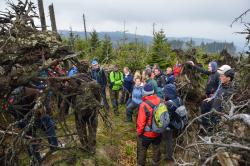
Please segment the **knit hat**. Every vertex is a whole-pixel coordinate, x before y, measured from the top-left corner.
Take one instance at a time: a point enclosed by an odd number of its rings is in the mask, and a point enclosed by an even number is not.
[[[163,92],[164,97],[170,99],[175,99],[177,96],[177,90],[175,85],[170,83],[171,84],[168,84],[164,87]]]
[[[212,71],[212,72],[216,72],[218,67],[217,62],[213,61],[209,63],[211,65]]]
[[[154,94],[154,90],[152,84],[151,83],[147,83],[144,87],[143,90],[143,94],[144,96],[148,96]]]

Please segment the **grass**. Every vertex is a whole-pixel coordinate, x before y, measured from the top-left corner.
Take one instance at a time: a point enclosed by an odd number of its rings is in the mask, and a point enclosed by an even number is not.
[[[58,151],[49,158],[53,163],[52,165],[60,166],[73,165],[79,166],[86,165],[90,166],[95,165],[106,166],[132,166],[136,165],[136,152],[137,140],[135,116],[134,114],[133,118],[133,122],[125,122],[126,117],[125,110],[125,106],[120,106],[119,111],[119,116],[115,116],[112,110],[109,114],[112,124],[112,129],[106,127],[100,116],[99,115],[97,134],[97,138],[96,155],[91,155],[87,154],[76,148],[75,149],[63,150]],[[71,139],[61,137],[59,138],[60,142],[66,142],[66,147],[70,147],[75,146],[80,147],[81,145],[77,137],[78,136],[74,137],[75,142],[67,142]],[[75,123],[73,114],[67,117],[66,123],[70,132],[75,132]],[[19,157],[22,161],[21,165],[29,165],[30,160],[27,154],[23,154]],[[63,124],[57,124],[57,135],[63,135]],[[148,162],[152,156],[152,151],[153,150],[149,149],[147,158]],[[48,161],[47,165],[50,165],[50,161]],[[45,143],[48,140],[44,140]]]

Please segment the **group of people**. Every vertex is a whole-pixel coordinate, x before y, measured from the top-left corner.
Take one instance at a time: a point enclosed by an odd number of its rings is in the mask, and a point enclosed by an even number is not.
[[[156,107],[163,99],[172,117],[176,116],[174,112],[177,108],[183,104],[181,99],[178,94],[175,84],[175,79],[179,74],[181,70],[181,65],[177,63],[174,72],[172,68],[168,67],[165,72],[161,70],[158,64],[155,64],[152,68],[148,65],[143,72],[136,71],[133,76],[128,67],[124,67],[123,72],[119,70],[118,66],[116,64],[110,73],[105,75],[105,71],[101,68],[99,63],[94,59],[92,62],[92,70],[91,74],[93,79],[102,86],[102,99],[106,112],[110,111],[107,100],[105,88],[109,85],[112,107],[115,115],[119,117],[119,104],[126,104],[126,122],[132,122],[134,116],[137,122],[138,144],[138,165],[145,165],[147,150],[150,144],[153,144],[154,155],[153,159],[155,163],[159,163],[160,159],[160,150],[161,136],[163,135],[166,142],[166,158],[171,161],[173,161],[173,129],[181,129],[180,119],[176,118],[176,120],[172,121],[169,128],[162,134],[155,133],[151,131],[145,131],[144,129],[146,125],[151,125],[154,108],[146,103],[145,101],[151,102]],[[148,117],[146,114],[146,109],[149,113]]]
[[[175,82],[176,78],[180,75],[183,66],[177,62],[173,68],[169,67],[164,71],[156,63],[151,68],[148,64],[141,73],[139,70],[132,74],[128,67],[124,67],[122,72],[116,64],[111,72],[107,73],[101,66],[97,60],[92,60],[89,75],[100,88],[100,92],[101,104],[107,114],[110,113],[110,107],[107,98],[107,87],[109,87],[112,106],[115,115],[119,117],[119,105],[123,104],[126,105],[126,122],[131,123],[135,118],[136,124],[136,129],[138,137],[137,144],[137,164],[140,166],[145,166],[147,150],[152,143],[153,149],[153,165],[159,165],[161,154],[160,149],[162,141],[165,145],[165,158],[170,162],[174,162],[173,153],[173,132],[182,130],[185,126],[182,118],[176,111],[184,104],[178,93]],[[205,92],[207,97],[201,104],[201,114],[209,113],[213,110],[220,112],[222,109],[222,102],[232,95],[233,89],[234,70],[229,65],[223,65],[219,69],[216,62],[210,62],[208,66],[208,70],[204,69],[190,61],[185,64],[191,66],[196,71],[208,75],[208,79]],[[17,126],[24,129],[28,124],[28,117],[32,116],[29,112],[34,108],[36,96],[47,86],[41,81],[39,82],[31,82],[26,86],[19,86],[12,91],[8,98],[8,107],[6,107],[16,120],[18,121]],[[47,135],[51,151],[55,151],[58,146],[58,141],[56,135],[56,131],[55,122],[52,117],[50,104],[52,96],[54,92],[49,89],[44,102],[45,108],[45,113],[36,118],[33,126],[29,130],[27,134],[35,138],[35,130],[39,128],[43,129]],[[152,126],[154,119],[155,110],[160,103],[164,103],[168,111],[170,120],[168,125],[162,133],[157,133],[152,130]],[[71,77],[79,73],[77,66],[74,65],[67,71],[55,65],[54,68],[39,71],[39,77],[45,77],[64,76]],[[212,113],[206,116],[202,116],[201,131],[206,134],[213,131],[214,126],[219,122],[220,118]],[[79,118],[79,113],[76,117],[76,120],[81,121],[86,118],[86,125],[91,125],[90,136],[84,138],[92,140],[90,149],[95,153],[96,138],[89,138],[92,137],[96,137],[97,119],[97,113],[94,114],[93,122],[91,122],[85,117]],[[68,115],[70,104],[80,101],[73,96],[59,99],[58,104],[60,111]],[[29,153],[35,160],[40,161],[41,157],[39,152],[37,143],[33,143],[28,149]],[[86,131],[83,134],[88,134],[87,129],[78,127],[77,129]],[[14,105],[26,105],[20,109]],[[66,95],[71,92],[65,92]]]
[[[174,162],[173,153],[173,131],[183,130],[183,121],[176,112],[177,109],[184,104],[182,100],[178,95],[175,80],[179,75],[183,66],[177,62],[177,64],[172,68],[168,67],[165,72],[156,64],[152,67],[148,65],[146,67],[142,72],[136,71],[133,76],[128,67],[124,67],[123,72],[119,71],[117,64],[107,77],[105,85],[100,81],[96,81],[101,84],[103,89],[102,94],[105,108],[109,111],[109,108],[106,96],[105,88],[107,84],[109,84],[110,92],[114,113],[117,117],[119,115],[118,108],[118,104],[126,104],[126,122],[133,122],[133,114],[136,121],[136,126],[138,138],[137,143],[137,164],[141,166],[145,165],[147,150],[151,143],[153,147],[153,165],[159,165],[161,155],[160,151],[161,143],[162,141],[166,146],[165,148],[166,160],[170,162]],[[201,114],[209,113],[205,116],[202,116],[202,121],[200,125],[200,130],[201,134],[208,134],[212,132],[214,128],[214,126],[218,124],[220,119],[216,114],[208,112],[216,111],[220,112],[223,108],[223,101],[227,100],[233,93],[233,88],[234,70],[228,65],[223,65],[218,69],[217,63],[213,61],[208,64],[208,68],[207,70],[197,65],[192,61],[188,61],[185,65],[190,65],[194,71],[208,75],[208,78],[205,91],[206,97],[201,104]],[[151,130],[146,130],[146,128],[150,127],[152,124],[155,108],[162,102],[167,106],[170,119],[169,125],[163,133],[157,133]],[[97,61],[93,61],[92,66],[95,71],[91,73],[96,73],[96,64],[98,64],[98,70],[103,74],[97,74],[105,78],[105,72],[100,67]]]

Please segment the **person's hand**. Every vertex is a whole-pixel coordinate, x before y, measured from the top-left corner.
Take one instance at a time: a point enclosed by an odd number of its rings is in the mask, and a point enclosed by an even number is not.
[[[193,66],[195,65],[193,61],[187,61],[187,63]]]
[[[209,102],[213,99],[211,98],[207,98],[202,101],[204,101]]]

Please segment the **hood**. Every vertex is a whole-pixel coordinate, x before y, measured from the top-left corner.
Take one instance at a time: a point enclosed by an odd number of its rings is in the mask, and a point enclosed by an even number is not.
[[[171,84],[168,84],[164,87],[163,94],[165,98],[169,99],[173,99],[177,98],[177,90],[175,85],[170,83]]]
[[[210,63],[212,70],[212,72],[216,72],[218,68],[217,62],[213,61],[211,62]]]

